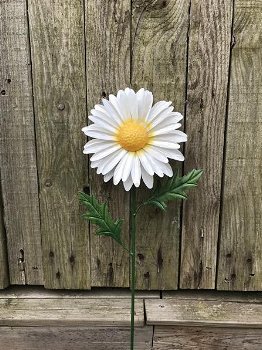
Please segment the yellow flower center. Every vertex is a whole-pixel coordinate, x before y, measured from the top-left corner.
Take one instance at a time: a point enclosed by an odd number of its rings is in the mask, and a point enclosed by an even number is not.
[[[149,134],[147,124],[143,123],[143,122],[132,119],[128,119],[130,120],[125,121],[119,128],[116,136],[119,143],[124,149],[131,152],[135,152],[140,150],[142,149],[148,144],[149,140]]]

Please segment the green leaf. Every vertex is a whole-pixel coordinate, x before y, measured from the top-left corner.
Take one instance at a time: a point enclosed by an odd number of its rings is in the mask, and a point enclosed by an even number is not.
[[[196,187],[199,180],[203,172],[202,170],[198,170],[194,169],[186,175],[181,177],[176,173],[172,178],[168,179],[161,185],[157,186],[151,198],[143,204],[154,205],[162,210],[166,210],[167,206],[167,202],[178,199],[187,199],[186,191],[191,188]]]
[[[79,196],[80,202],[87,208],[87,212],[82,215],[84,219],[88,220],[92,223],[96,225],[98,228],[96,232],[97,235],[108,236],[115,240],[120,244],[123,245],[121,238],[121,232],[122,224],[123,220],[121,219],[114,221],[112,217],[110,216],[107,204],[105,203],[99,203],[97,199],[93,196],[88,195],[80,191]]]

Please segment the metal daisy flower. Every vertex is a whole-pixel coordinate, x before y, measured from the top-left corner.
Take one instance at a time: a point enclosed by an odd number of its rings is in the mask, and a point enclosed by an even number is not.
[[[96,105],[91,111],[89,118],[93,123],[81,129],[85,134],[93,139],[86,143],[83,153],[88,154],[93,154],[90,159],[92,168],[97,168],[97,174],[103,174],[105,183],[113,178],[114,185],[116,185],[122,180],[126,192],[130,190],[132,186],[139,187],[142,179],[148,188],[153,188],[153,178],[154,174],[162,177],[166,175],[172,178],[173,172],[168,159],[174,159],[180,161],[185,160],[183,155],[179,150],[179,143],[187,141],[187,135],[181,131],[176,129],[181,127],[180,121],[184,118],[181,114],[173,111],[172,102],[160,101],[153,105],[153,96],[151,92],[142,88],[136,93],[130,87],[123,90],[119,90],[117,96],[109,95],[109,100],[103,99],[101,104]]]

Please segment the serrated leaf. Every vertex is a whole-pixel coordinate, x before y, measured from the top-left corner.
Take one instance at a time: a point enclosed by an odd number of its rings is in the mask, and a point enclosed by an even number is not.
[[[154,205],[162,210],[166,210],[167,206],[167,202],[173,200],[177,199],[181,199],[185,200],[187,197],[186,191],[191,188],[196,187],[199,180],[203,172],[202,170],[198,170],[194,169],[186,175],[180,177],[177,173],[171,178],[165,181],[162,185],[160,184],[155,190],[152,197],[147,200],[144,204]]]
[[[151,200],[151,204],[153,204],[162,210],[166,210],[166,205],[165,204],[160,202],[156,200]]]
[[[87,212],[81,216],[85,219],[96,225],[98,228],[96,232],[97,235],[108,236],[110,237],[122,245],[121,234],[121,230],[123,219],[117,219],[116,221],[110,216],[107,204],[105,203],[99,203],[97,199],[93,196],[80,192],[79,194],[79,198],[82,204],[87,208]]]

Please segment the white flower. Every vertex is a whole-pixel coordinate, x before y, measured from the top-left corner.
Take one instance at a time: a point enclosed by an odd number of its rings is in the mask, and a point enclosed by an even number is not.
[[[171,106],[171,102],[161,101],[153,105],[153,96],[151,92],[142,88],[136,94],[131,88],[125,88],[127,89],[118,91],[117,96],[109,95],[109,101],[105,99],[102,100],[103,104],[96,105],[91,111],[89,119],[94,123],[83,128],[82,131],[88,136],[94,139],[86,143],[83,153],[87,154],[94,153],[90,159],[92,168],[97,168],[97,174],[103,174],[105,183],[113,177],[113,182],[116,186],[122,179],[126,191],[130,190],[133,184],[138,188],[142,179],[148,188],[153,188],[153,175],[156,174],[161,177],[165,175],[170,177],[174,174],[167,158],[183,161],[184,157],[178,149],[180,148],[178,143],[187,141],[187,135],[178,129],[181,125],[179,122],[183,117],[180,113],[173,111],[174,107]]]

